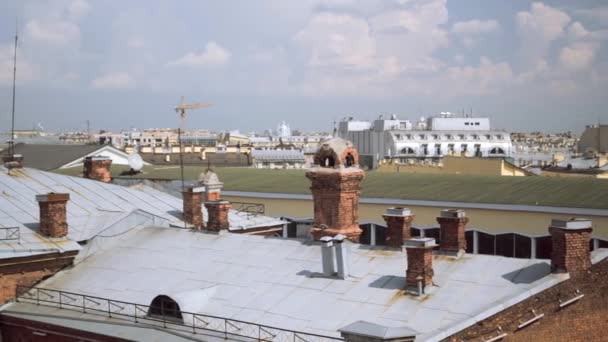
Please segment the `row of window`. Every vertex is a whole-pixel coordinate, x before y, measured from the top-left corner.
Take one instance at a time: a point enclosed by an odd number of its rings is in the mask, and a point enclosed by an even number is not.
[[[504,136],[500,134],[496,135],[487,134],[483,135],[474,134],[468,136],[464,134],[459,134],[455,136],[451,134],[442,135],[436,134],[432,134],[430,137],[434,140],[438,140],[443,139],[448,140],[452,140],[456,137],[460,140],[481,140],[482,135],[486,140],[491,140],[495,139],[499,140],[503,140]],[[395,134],[395,140],[409,140],[416,139],[416,135],[408,134]],[[429,136],[424,134],[418,134],[417,138],[421,140],[427,140]]]
[[[491,155],[505,154],[504,148],[499,147],[493,147],[487,152]],[[401,149],[400,153],[405,155],[409,155],[416,154],[415,150],[411,147],[406,147]],[[424,144],[420,146],[420,150],[423,155],[429,155],[430,150],[428,144]],[[455,145],[450,143],[447,147],[447,155],[451,155],[455,154]],[[435,155],[444,155],[440,144],[435,144],[434,149]],[[482,156],[481,145],[474,145],[475,155],[478,156]],[[462,152],[468,152],[468,144],[462,144],[460,150]]]

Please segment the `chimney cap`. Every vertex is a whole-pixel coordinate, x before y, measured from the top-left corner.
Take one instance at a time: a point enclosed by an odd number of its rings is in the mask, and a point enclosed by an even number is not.
[[[445,210],[441,210],[440,216],[442,217],[449,218],[461,218],[466,216],[466,214],[464,210],[458,209],[443,209]]]
[[[409,208],[399,207],[390,207],[392,208],[387,208],[384,216],[395,216],[402,217],[409,216],[411,215],[411,211]]]
[[[96,156],[88,156],[84,159],[88,160],[95,161],[100,161],[111,160],[111,158],[106,156],[98,155]]]
[[[406,248],[416,248],[433,247],[437,246],[437,245],[434,238],[413,238],[408,240],[404,241],[404,244]]]
[[[341,234],[336,234],[338,235],[334,236],[332,240],[336,242],[337,243],[341,243],[345,241],[346,237],[345,235]]]
[[[551,223],[551,227],[559,228],[564,229],[570,230],[587,229],[592,228],[592,222],[590,219],[580,218],[573,218],[569,219],[552,219]]]
[[[333,238],[330,236],[324,236],[319,239],[319,241],[322,243],[323,247],[329,247],[333,246]]]
[[[36,195],[36,200],[39,202],[47,202],[62,201],[66,201],[70,199],[70,194],[68,193],[54,193],[53,192],[46,194]]]
[[[187,192],[200,193],[205,191],[205,187],[203,186],[191,185],[187,185],[182,188],[182,192]]]

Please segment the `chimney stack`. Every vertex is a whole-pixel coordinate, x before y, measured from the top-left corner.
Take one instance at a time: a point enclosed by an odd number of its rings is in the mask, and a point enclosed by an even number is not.
[[[324,236],[320,238],[321,243],[322,261],[322,271],[323,275],[327,277],[331,277],[335,274],[336,270],[335,259],[335,253],[334,242],[331,236]]]
[[[407,256],[406,287],[409,289],[419,289],[419,282],[421,282],[423,293],[425,287],[432,285],[433,270],[432,265],[433,256],[432,251],[434,247],[436,247],[435,239],[431,238],[413,238],[405,241],[405,245]]]
[[[199,178],[200,183],[205,187],[204,202],[208,202],[220,200],[221,196],[221,190],[223,187],[223,183],[219,179],[216,173],[208,169],[205,173],[200,175]]]
[[[202,209],[202,198],[204,187],[189,186],[185,186],[182,192],[183,202],[183,218],[186,223],[191,224],[193,229],[201,229],[203,224]]]
[[[396,247],[400,247],[403,245],[403,241],[411,238],[411,233],[410,229],[414,216],[408,208],[395,207],[386,209],[386,212],[383,217],[387,224],[387,233],[385,242],[387,246]]]
[[[111,173],[110,168],[112,161],[110,158],[102,156],[90,156],[85,158],[83,165],[83,174],[85,178],[96,180],[107,183],[111,181]]]
[[[2,157],[2,160],[5,167],[10,170],[13,169],[19,169],[23,168],[23,156],[20,154],[14,154],[12,155],[6,155]]]
[[[53,238],[58,238],[66,236],[68,232],[66,204],[70,197],[69,193],[49,193],[42,195],[37,195],[35,199],[39,202],[40,214],[40,226],[39,230],[41,234]]]
[[[466,216],[465,211],[453,209],[446,209],[441,211],[440,217],[437,217],[437,221],[440,226],[440,253],[453,255],[458,257],[465,253],[466,248],[465,227],[469,220]]]
[[[574,218],[569,220],[553,219],[549,228],[552,239],[551,264],[551,268],[554,273],[567,272],[573,275],[581,274],[587,271],[591,266],[589,241],[590,241],[592,230],[592,221],[587,219]]]
[[[333,239],[335,246],[336,259],[337,271],[337,275],[339,279],[346,279],[349,274],[349,259],[348,255],[347,246],[345,242],[347,239],[345,235],[339,234],[335,236],[334,235]]]
[[[214,200],[216,201],[205,202],[205,206],[207,210],[208,216],[208,220],[207,224],[206,229],[213,231],[228,230],[230,225],[228,216],[229,210],[231,206],[230,202],[222,200]]]

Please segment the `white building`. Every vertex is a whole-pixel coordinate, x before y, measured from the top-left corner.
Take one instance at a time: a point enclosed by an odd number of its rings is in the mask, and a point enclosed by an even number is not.
[[[423,117],[414,123],[408,120],[400,120],[393,114],[388,120],[381,116],[373,121],[359,121],[349,118],[342,120],[339,124],[337,134],[342,138],[352,141],[362,156],[367,156],[376,167],[379,161],[386,158],[395,159],[403,163],[438,160],[444,156],[451,155],[471,157],[509,157],[512,150],[510,134],[504,131],[493,130],[488,117],[457,116],[447,111],[439,115],[427,119]]]

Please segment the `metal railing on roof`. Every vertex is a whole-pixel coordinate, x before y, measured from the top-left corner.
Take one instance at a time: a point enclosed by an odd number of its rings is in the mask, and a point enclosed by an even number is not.
[[[58,290],[17,285],[15,301],[25,303],[54,307],[61,309],[80,311],[84,313],[98,314],[112,318],[129,320],[138,323],[145,323],[157,326],[161,326],[166,329],[184,333],[198,334],[211,332],[220,335],[225,339],[234,338],[245,338],[253,341],[276,342],[321,342],[344,341],[342,338],[309,333],[286,329],[221,317],[180,311],[153,306],[138,304]],[[161,311],[162,314],[153,314]]]
[[[248,217],[252,215],[264,215],[265,213],[265,205],[262,203],[235,202],[229,202],[232,204],[232,208],[238,212],[236,213],[238,213],[242,212],[247,213],[247,217]]]
[[[0,241],[9,240],[19,240],[20,238],[20,228],[18,227],[0,227]]]

